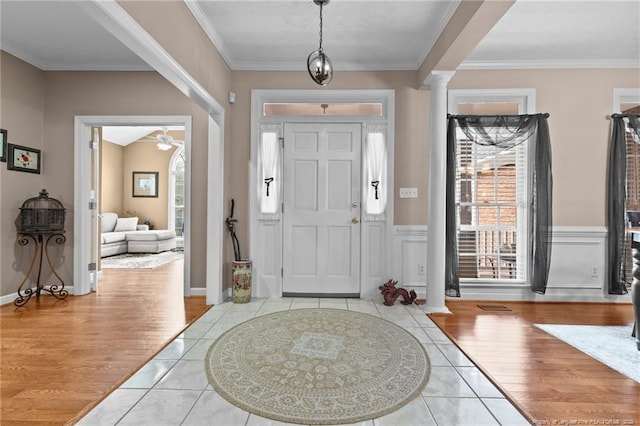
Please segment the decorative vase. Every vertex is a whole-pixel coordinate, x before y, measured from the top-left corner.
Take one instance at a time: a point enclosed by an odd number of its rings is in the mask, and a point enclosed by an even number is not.
[[[252,261],[250,260],[232,261],[232,297],[233,303],[247,303],[251,301],[251,290],[252,268]]]

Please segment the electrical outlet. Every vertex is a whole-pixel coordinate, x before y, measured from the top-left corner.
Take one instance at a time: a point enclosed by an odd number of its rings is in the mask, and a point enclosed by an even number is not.
[[[422,263],[418,263],[417,266],[417,274],[420,275],[425,275],[425,265]]]
[[[598,267],[597,266],[593,266],[592,268],[591,275],[593,277],[598,277],[599,275]]]
[[[399,197],[402,198],[418,198],[418,189],[416,188],[399,188]]]

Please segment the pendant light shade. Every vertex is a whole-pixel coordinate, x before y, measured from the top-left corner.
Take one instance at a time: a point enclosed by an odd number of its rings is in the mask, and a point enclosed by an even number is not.
[[[312,79],[318,84],[324,86],[330,83],[333,78],[333,66],[331,61],[328,56],[324,54],[322,46],[323,28],[323,6],[329,3],[329,0],[313,0],[315,4],[320,6],[320,19],[319,48],[316,50],[310,53],[307,59],[307,69]]]
[[[307,65],[310,76],[316,83],[323,86],[329,84],[333,78],[333,67],[329,58],[320,50],[316,50],[310,54],[307,60]]]

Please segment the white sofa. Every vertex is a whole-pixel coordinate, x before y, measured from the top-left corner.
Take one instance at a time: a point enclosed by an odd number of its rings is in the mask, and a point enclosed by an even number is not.
[[[101,214],[101,257],[105,257],[123,253],[158,253],[176,248],[176,236],[175,231],[163,230],[149,230],[148,226],[143,224],[138,224],[138,217],[119,218],[117,214],[109,212]]]

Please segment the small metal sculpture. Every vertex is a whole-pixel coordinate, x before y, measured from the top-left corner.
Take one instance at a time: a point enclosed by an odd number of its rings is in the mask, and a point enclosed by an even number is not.
[[[384,305],[389,306],[393,306],[398,297],[402,296],[403,298],[402,304],[407,305],[412,304],[417,297],[417,295],[414,290],[407,292],[407,290],[403,288],[396,288],[397,281],[390,280],[379,287],[379,289],[384,299]]]

